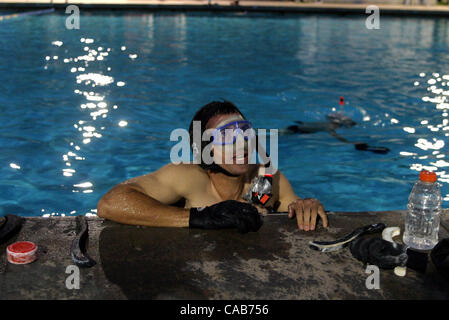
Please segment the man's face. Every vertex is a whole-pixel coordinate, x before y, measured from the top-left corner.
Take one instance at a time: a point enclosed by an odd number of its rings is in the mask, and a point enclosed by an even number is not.
[[[235,143],[232,143],[232,140],[228,140],[228,144],[221,145],[219,144],[213,144],[212,148],[214,157],[213,156],[214,162],[230,173],[236,175],[241,175],[247,173],[250,167],[249,160],[251,157],[251,151],[248,147],[248,141],[245,140],[243,134],[237,134]],[[218,115],[211,118],[208,122],[206,128],[211,129],[219,128],[232,122],[245,120],[240,114],[227,114],[225,115]],[[234,130],[230,129],[227,129],[231,137]]]

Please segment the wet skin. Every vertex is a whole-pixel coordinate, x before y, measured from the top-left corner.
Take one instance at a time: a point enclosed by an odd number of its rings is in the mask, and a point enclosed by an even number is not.
[[[257,175],[259,165],[248,163],[249,154],[243,158],[243,163],[237,163],[237,152],[233,156],[232,163],[224,163],[225,157],[222,146],[213,145],[212,152],[215,160],[223,160],[220,166],[233,175],[227,175],[223,173],[207,171],[197,165],[191,164],[168,164],[154,172],[125,181],[115,186],[100,199],[97,208],[98,216],[118,222],[127,224],[155,226],[188,227],[189,223],[190,208],[209,206],[227,200],[234,200],[246,202],[243,197],[248,190],[252,179]],[[323,206],[318,199],[303,199],[295,194],[288,180],[278,169],[273,176],[273,196],[266,206],[272,206],[277,202],[277,211],[282,212],[288,211],[288,217],[296,220],[299,229],[307,231],[315,229],[319,216],[325,228],[329,224]],[[216,115],[208,121],[206,128],[212,129],[239,119],[243,119],[239,114]],[[174,204],[185,198],[185,204],[184,208],[175,207]],[[267,211],[261,207],[257,207],[262,214]],[[236,140],[244,138],[239,135]]]

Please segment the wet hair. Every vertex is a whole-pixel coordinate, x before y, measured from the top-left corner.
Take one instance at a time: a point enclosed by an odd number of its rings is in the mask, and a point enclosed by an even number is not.
[[[335,112],[337,113],[328,114],[326,117],[327,120],[339,127],[344,127],[349,128],[356,125],[357,123],[350,118],[351,117],[346,116],[339,112]]]
[[[198,110],[195,114],[189,126],[190,144],[194,153],[193,146],[193,121],[201,121],[201,137],[206,129],[206,125],[211,118],[218,115],[235,114],[240,114],[244,119],[245,117],[243,114],[233,103],[229,101],[224,100],[222,101],[213,101],[205,105]],[[201,158],[200,166],[205,169],[210,170],[220,170],[221,167],[215,164],[208,165],[203,163]],[[210,141],[201,141],[201,149],[197,149],[200,153],[206,145],[210,143]]]

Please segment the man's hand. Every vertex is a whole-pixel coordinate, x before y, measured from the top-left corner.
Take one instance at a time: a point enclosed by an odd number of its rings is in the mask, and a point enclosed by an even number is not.
[[[301,230],[309,231],[315,229],[318,214],[321,218],[323,223],[323,227],[328,227],[328,221],[325,213],[324,208],[320,201],[314,198],[307,198],[305,199],[298,199],[292,202],[288,206],[288,217],[292,218],[296,216],[298,227]]]

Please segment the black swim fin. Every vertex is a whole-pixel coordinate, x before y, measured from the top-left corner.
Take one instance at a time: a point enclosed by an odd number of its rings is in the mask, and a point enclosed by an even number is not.
[[[385,147],[369,146],[368,144],[364,143],[355,143],[354,146],[356,150],[365,151],[369,151],[375,153],[382,154],[386,154],[391,150]]]

